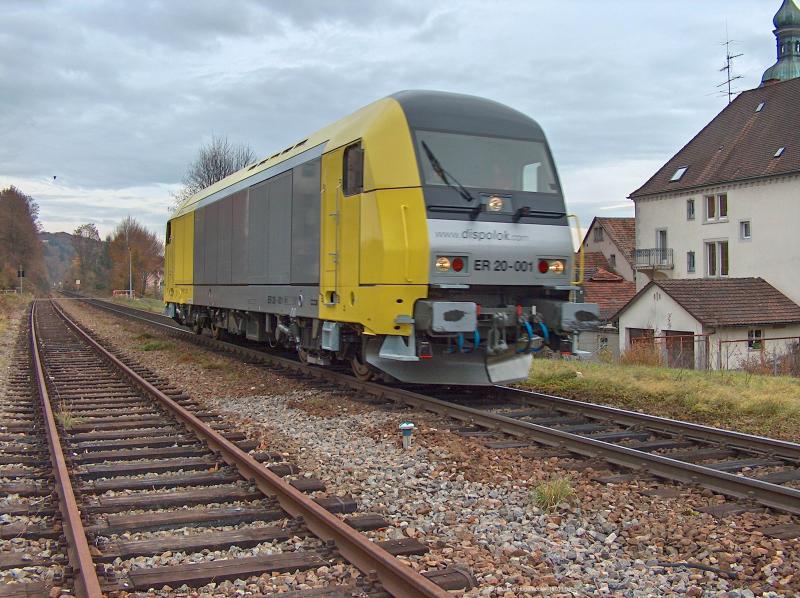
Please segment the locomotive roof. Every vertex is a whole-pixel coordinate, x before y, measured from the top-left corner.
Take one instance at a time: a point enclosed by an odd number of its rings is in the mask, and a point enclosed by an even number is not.
[[[400,104],[412,129],[427,129],[464,132],[476,135],[480,135],[543,140],[545,135],[538,123],[524,114],[505,105],[492,100],[476,96],[447,92],[420,90],[406,90],[390,95]]]
[[[249,185],[251,177],[254,183],[273,173],[263,171],[273,170],[276,175],[282,170],[358,139],[381,112],[385,112],[389,105],[399,106],[410,128],[451,131],[469,134],[528,139],[544,140],[544,133],[535,121],[522,113],[500,103],[480,97],[447,92],[419,90],[408,90],[399,92],[369,104],[294,144],[236,172],[192,196],[182,203],[172,217],[177,217],[192,211],[201,204],[216,201],[215,194],[234,185],[238,188]]]

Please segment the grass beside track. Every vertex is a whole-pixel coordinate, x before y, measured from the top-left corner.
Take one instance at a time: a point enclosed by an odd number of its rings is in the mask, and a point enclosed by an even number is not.
[[[0,333],[4,332],[8,329],[10,321],[17,318],[21,315],[28,303],[32,300],[33,296],[27,293],[20,295],[16,294],[0,295]]]
[[[150,298],[148,297],[133,299],[126,297],[115,297],[108,299],[112,302],[121,305],[147,311],[160,314],[164,313],[164,302],[160,299]]]
[[[756,375],[743,372],[705,372],[636,365],[602,364],[541,359],[535,361],[528,380],[518,385],[545,393],[633,410],[655,415],[798,442],[800,438],[800,379],[788,377]]]

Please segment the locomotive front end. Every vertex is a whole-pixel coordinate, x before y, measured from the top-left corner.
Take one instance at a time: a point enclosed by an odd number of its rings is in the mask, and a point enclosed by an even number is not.
[[[414,143],[427,215],[429,249],[429,297],[416,301],[412,320],[414,332],[410,338],[388,337],[369,340],[365,358],[373,366],[404,382],[447,384],[495,384],[527,378],[533,354],[548,345],[552,350],[570,352],[573,334],[597,326],[597,305],[570,302],[571,295],[580,289],[573,283],[574,263],[571,234],[560,184],[545,136],[538,124],[528,117],[496,102],[464,95],[403,92],[395,96],[405,112]]]

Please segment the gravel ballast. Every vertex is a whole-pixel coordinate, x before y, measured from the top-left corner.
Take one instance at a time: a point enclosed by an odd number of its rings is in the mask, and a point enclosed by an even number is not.
[[[319,476],[335,494],[354,494],[362,511],[383,514],[395,527],[368,535],[377,540],[396,537],[415,537],[432,548],[429,554],[408,559],[413,567],[424,569],[460,564],[471,570],[480,584],[470,595],[491,596],[544,595],[706,595],[753,596],[767,592],[790,596],[800,591],[800,541],[767,538],[759,531],[762,527],[797,521],[780,514],[746,513],[718,520],[697,510],[725,500],[712,492],[681,487],[674,498],[647,495],[659,484],[645,480],[606,485],[591,480],[598,472],[574,467],[580,462],[534,448],[490,450],[477,438],[465,438],[454,433],[458,423],[424,413],[378,407],[319,390],[257,366],[243,364],[169,337],[169,350],[143,351],[141,334],[162,338],[160,333],[84,307],[72,312],[115,345],[208,405],[227,415],[236,426],[272,451],[286,451],[304,474]],[[536,486],[558,476],[569,476],[576,499],[550,512],[539,509],[533,497]],[[417,425],[411,450],[401,449],[397,427],[402,420],[411,420]],[[713,569],[704,569],[671,564],[685,563]]]

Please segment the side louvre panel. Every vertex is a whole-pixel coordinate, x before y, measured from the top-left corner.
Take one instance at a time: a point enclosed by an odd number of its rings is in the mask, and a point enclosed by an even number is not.
[[[194,284],[205,284],[205,257],[206,245],[205,222],[206,208],[200,208],[194,211],[194,227],[195,231],[194,254]]]
[[[265,182],[251,188],[249,194],[247,225],[247,250],[248,258],[247,279],[250,284],[267,284],[267,220],[269,189],[269,184]]]

